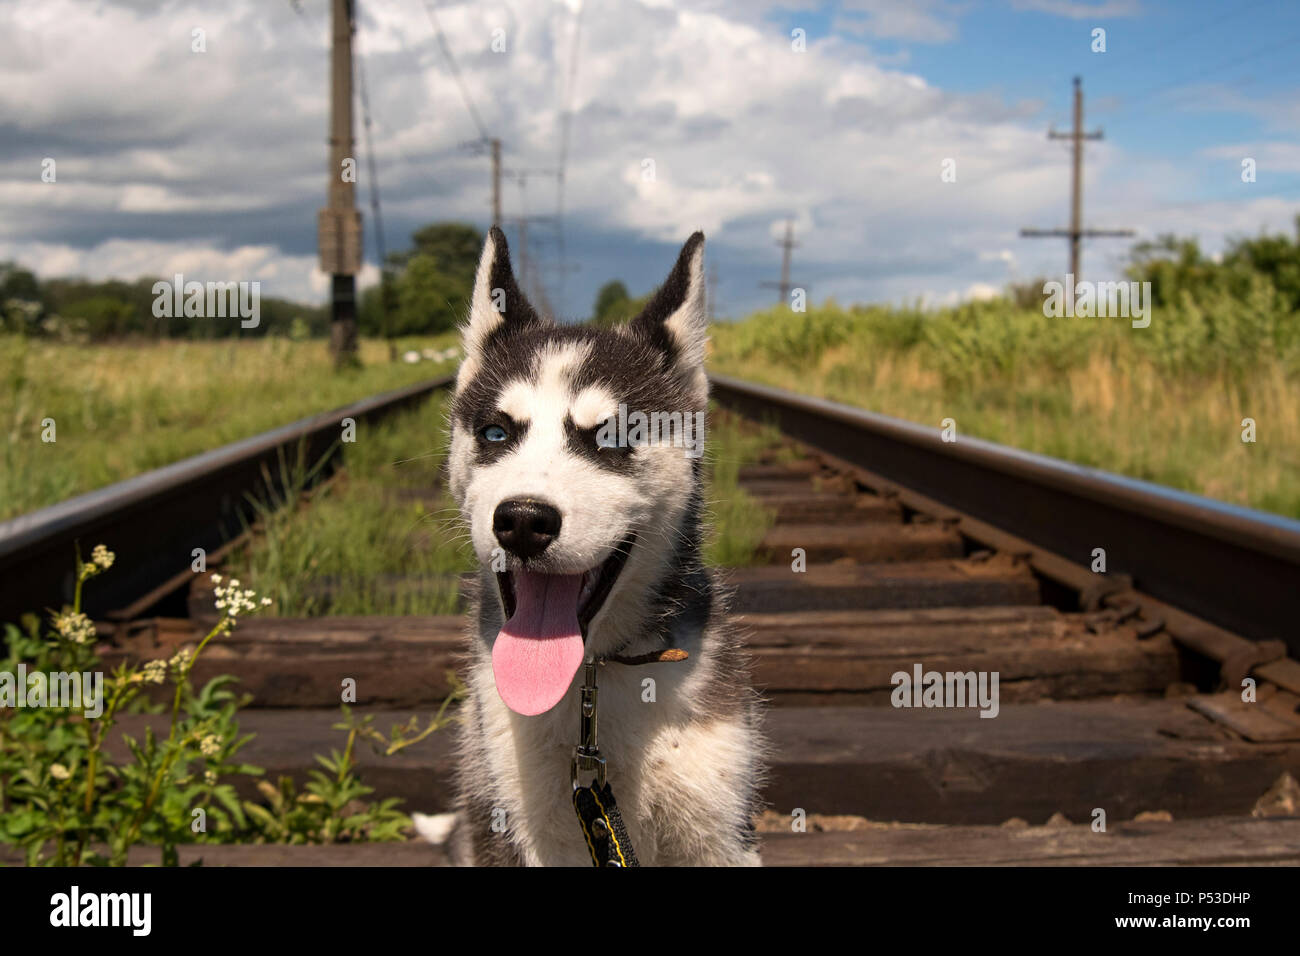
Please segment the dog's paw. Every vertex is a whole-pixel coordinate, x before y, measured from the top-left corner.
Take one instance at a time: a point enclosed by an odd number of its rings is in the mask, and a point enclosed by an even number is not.
[[[436,845],[441,845],[447,842],[456,826],[457,814],[453,813],[446,813],[427,815],[413,812],[412,819],[416,831],[420,837]]]

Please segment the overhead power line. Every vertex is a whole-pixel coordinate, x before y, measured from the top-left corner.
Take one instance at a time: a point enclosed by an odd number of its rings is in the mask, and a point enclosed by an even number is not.
[[[1210,65],[1178,79],[1139,91],[1125,98],[1120,108],[1124,110],[1128,116],[1140,115],[1159,108],[1159,104],[1151,104],[1147,108],[1136,113],[1128,113],[1134,106],[1148,104],[1170,92],[1187,86],[1205,78],[1256,59],[1262,55],[1293,46],[1300,37],[1300,33],[1293,33],[1281,40],[1252,50],[1229,60]]]
[[[568,73],[562,87],[560,126],[560,143],[557,182],[556,233],[558,265],[558,300],[561,308],[566,308],[565,286],[568,269],[566,251],[564,221],[567,163],[572,115],[572,104],[579,59],[581,22],[584,7],[580,4],[574,15]]]
[[[470,96],[459,67],[442,30],[434,7],[430,0],[421,0],[434,31],[439,46],[448,63],[451,72],[456,83],[466,109],[470,116],[482,141],[486,142],[490,140],[490,136]]]
[[[377,263],[381,271],[386,269],[387,257],[375,156],[372,134],[372,124],[364,60],[358,53],[357,64],[359,84],[359,91],[363,115],[363,133],[367,155],[367,164],[369,183],[370,204],[375,222],[373,231],[375,239]]]

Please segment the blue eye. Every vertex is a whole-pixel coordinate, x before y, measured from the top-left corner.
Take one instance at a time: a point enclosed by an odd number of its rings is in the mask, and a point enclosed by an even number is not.
[[[502,426],[493,424],[481,429],[479,435],[486,441],[494,443],[506,441],[509,437],[507,432]]]

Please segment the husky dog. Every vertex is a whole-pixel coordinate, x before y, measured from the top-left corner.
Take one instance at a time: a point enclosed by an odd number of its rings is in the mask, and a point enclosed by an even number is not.
[[[643,865],[758,864],[752,825],[764,756],[757,705],[738,640],[727,622],[724,595],[701,559],[701,476],[699,455],[660,432],[657,440],[625,440],[615,421],[659,414],[664,421],[703,424],[709,390],[703,367],[707,329],[701,232],[690,236],[667,280],[640,315],[616,329],[558,325],[537,315],[514,280],[504,233],[493,227],[479,262],[450,417],[449,485],[468,527],[480,569],[471,607],[471,645],[459,756],[457,816],[451,834],[453,859],[471,864],[592,865],[572,802],[571,761],[580,731],[581,668],[586,658],[633,657],[676,647],[689,652],[686,660],[637,664],[613,661],[598,666],[599,746],[634,850]]]

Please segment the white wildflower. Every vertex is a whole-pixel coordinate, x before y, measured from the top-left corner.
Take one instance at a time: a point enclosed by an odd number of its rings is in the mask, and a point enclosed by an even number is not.
[[[142,680],[147,683],[162,683],[165,679],[168,662],[161,660],[151,660],[145,664],[142,670]]]
[[[89,617],[83,613],[70,611],[54,617],[54,625],[57,632],[64,638],[78,644],[86,644],[95,636],[95,626]]]
[[[240,589],[238,579],[231,579],[226,586],[217,586],[214,590],[216,608],[222,611],[225,618],[236,619],[243,612],[256,611],[258,604],[256,592],[252,589]],[[269,599],[261,599],[261,606],[269,606]]]

